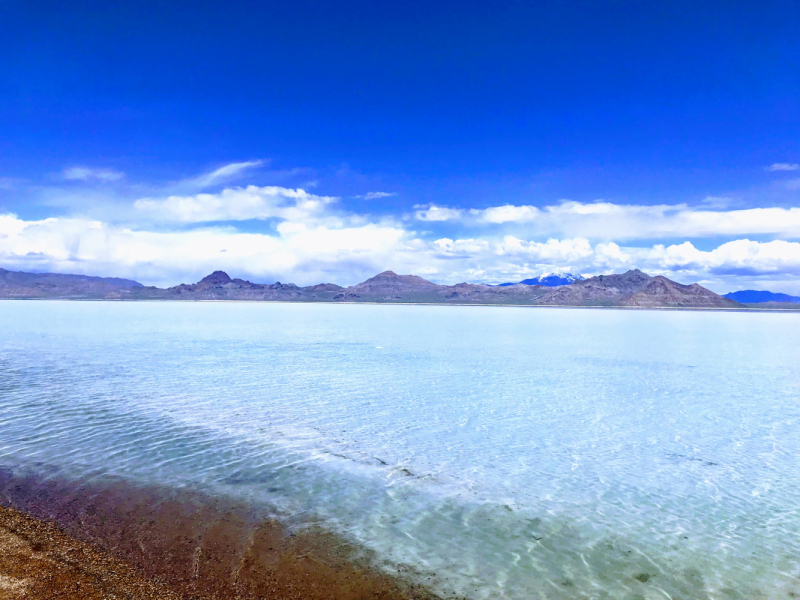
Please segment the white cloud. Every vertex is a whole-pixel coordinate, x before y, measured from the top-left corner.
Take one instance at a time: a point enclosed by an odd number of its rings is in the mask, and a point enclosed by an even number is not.
[[[116,181],[125,177],[124,173],[106,168],[93,168],[82,166],[75,166],[63,170],[62,174],[65,179],[75,181],[83,181],[98,180],[104,182]]]
[[[183,184],[199,189],[203,189],[209,187],[231,181],[238,177],[246,170],[260,166],[264,164],[264,160],[254,160],[227,164],[210,172],[188,180],[184,181]]]
[[[249,186],[245,188],[227,188],[218,193],[203,193],[190,196],[170,196],[165,199],[138,199],[133,206],[142,214],[164,221],[191,222],[204,222],[274,218],[287,219],[299,219],[321,214],[324,207],[337,199],[333,197],[313,195],[301,189],[293,189],[274,186]]]
[[[535,241],[509,235],[494,239],[477,238],[424,240],[395,224],[360,222],[356,219],[329,223],[298,219],[281,221],[273,234],[239,232],[233,228],[214,227],[176,231],[144,231],[110,225],[99,221],[74,218],[53,218],[28,222],[9,214],[0,216],[0,264],[11,269],[117,275],[164,286],[197,279],[215,269],[225,269],[235,276],[248,276],[257,280],[277,279],[303,284],[331,281],[349,285],[388,268],[407,273],[436,273],[438,281],[453,283],[460,281],[508,281],[557,270],[589,274],[640,268],[653,274],[664,274],[683,282],[704,281],[722,291],[747,286],[749,281],[797,281],[776,291],[798,292],[800,287],[800,243],[785,241],[760,242],[744,239],[730,241],[710,250],[700,250],[689,242],[671,245],[624,246],[614,242],[593,243],[581,237]]]
[[[456,220],[461,218],[464,212],[463,210],[442,207],[434,205],[427,207],[417,205],[413,208],[417,209],[415,213],[415,218],[422,221],[428,221],[432,222]]]
[[[392,193],[376,191],[377,192],[369,192],[363,195],[355,196],[357,198],[361,198],[366,200],[370,200],[384,198],[398,195],[396,193]]]
[[[117,275],[163,285],[173,285],[181,281],[196,279],[215,269],[225,269],[236,275],[248,274],[257,278],[293,279],[310,283],[331,279],[330,272],[341,272],[345,266],[356,267],[355,271],[373,274],[385,268],[403,245],[406,234],[402,229],[380,224],[334,227],[287,222],[280,225],[277,234],[242,233],[230,228],[209,228],[170,232],[138,231],[89,220],[53,218],[36,221],[24,221],[13,215],[0,215],[0,263],[9,268]]]
[[[650,206],[564,201],[549,206],[501,205],[478,210],[434,205],[414,206],[417,223],[451,222],[447,237],[434,239],[412,230],[406,222],[349,213],[337,204],[335,197],[313,194],[305,190],[274,186],[231,187],[212,193],[198,193],[197,188],[179,186],[152,192],[152,197],[132,201],[116,186],[68,186],[58,193],[72,195],[67,205],[79,214],[92,216],[25,221],[11,214],[0,215],[0,266],[22,270],[45,270],[130,277],[149,284],[167,285],[196,280],[216,268],[259,281],[274,279],[306,284],[328,281],[349,285],[388,268],[403,273],[431,274],[442,283],[513,281],[551,271],[569,271],[586,275],[638,268],[685,282],[703,281],[721,291],[769,282],[789,282],[774,290],[800,294],[800,244],[791,239],[800,237],[800,208],[771,207],[728,210],[729,200],[713,198],[694,208],[684,204]],[[235,177],[260,162],[234,163],[193,180],[196,186]],[[213,223],[271,219],[268,233],[244,233],[233,226]],[[714,237],[727,241],[702,250],[688,240]],[[86,181],[99,179],[96,170],[71,174]],[[782,237],[783,241],[753,241],[754,236]],[[386,197],[387,192],[372,192],[363,197]],[[659,243],[666,239],[683,242],[670,245]],[[138,188],[128,184],[127,195]],[[106,210],[97,210],[105,198]]]
[[[649,260],[669,269],[698,269],[715,274],[748,274],[752,275],[783,274],[800,275],[800,243],[778,240],[767,242],[759,242],[743,239],[725,243],[710,251],[700,251],[689,242],[668,247],[656,246],[651,252]]]
[[[595,273],[620,272],[634,268],[640,268],[652,274],[663,274],[685,282],[704,281],[731,282],[732,287],[740,287],[750,278],[762,278],[770,275],[776,280],[800,276],[800,243],[783,241],[758,242],[745,239],[728,242],[708,251],[699,250],[689,242],[667,246],[658,244],[651,247],[624,247],[612,242],[592,244],[585,238],[553,239],[542,242],[524,240],[514,236],[506,236],[499,240],[461,239],[442,238],[432,243],[434,257],[449,259],[452,269],[460,269],[461,273],[481,271],[489,281],[513,280],[552,271],[570,271],[574,273]],[[800,288],[800,280],[795,285]]]
[[[766,168],[769,171],[795,171],[800,170],[800,164],[794,163],[775,163]]]
[[[470,210],[470,214],[477,217],[479,221],[486,223],[499,224],[511,222],[524,223],[535,221],[540,216],[541,212],[538,208],[531,206],[519,206],[505,205],[503,206],[493,207],[483,210],[478,210],[474,209]]]
[[[583,237],[591,239],[614,239],[619,240],[679,237],[692,238],[738,235],[780,235],[792,238],[800,238],[800,208],[756,208],[733,210],[709,210],[708,206],[693,208],[686,205],[625,205],[606,202],[585,203],[566,201],[559,204],[543,207],[506,205],[481,209],[464,210],[435,206],[415,212],[416,219],[427,221],[460,221],[470,225],[524,225],[526,233],[535,236]]]

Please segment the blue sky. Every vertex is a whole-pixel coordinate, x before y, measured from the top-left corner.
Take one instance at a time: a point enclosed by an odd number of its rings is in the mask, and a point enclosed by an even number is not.
[[[384,269],[417,273],[439,282],[515,280],[555,269],[592,274],[637,267],[685,282],[700,281],[717,291],[754,287],[800,293],[800,6],[797,2],[301,2],[82,2],[64,3],[6,0],[0,9],[0,267],[126,276],[163,286],[193,280],[216,268],[260,281],[353,283]]]

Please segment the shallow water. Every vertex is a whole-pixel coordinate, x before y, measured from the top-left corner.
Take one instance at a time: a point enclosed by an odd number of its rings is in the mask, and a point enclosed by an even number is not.
[[[106,473],[148,483],[189,486],[275,508],[295,527],[317,521],[376,552],[389,572],[404,564],[440,592],[487,598],[789,598],[800,591],[800,314],[638,311],[467,307],[216,303],[4,302],[0,303],[0,465],[38,469],[57,468],[75,478]]]

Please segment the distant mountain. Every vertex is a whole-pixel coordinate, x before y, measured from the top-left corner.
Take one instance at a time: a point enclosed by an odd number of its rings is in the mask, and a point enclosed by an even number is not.
[[[411,290],[418,291],[431,291],[447,286],[441,286],[418,276],[410,275],[398,275],[391,271],[385,271],[361,283],[354,285],[347,289],[355,293],[359,292],[368,294],[372,293],[383,294],[389,294]]]
[[[570,285],[556,288],[538,299],[537,304],[544,305],[583,306],[615,306],[653,308],[661,307],[728,308],[743,307],[738,302],[725,298],[697,284],[687,285],[679,284],[662,276],[651,277],[637,269],[621,274],[603,275],[576,282]]]
[[[141,283],[130,280],[111,277],[107,278],[91,276],[68,274],[15,272],[0,268],[0,298],[107,298],[111,299],[120,298],[128,290],[135,288],[143,288]]]
[[[744,304],[751,304],[772,302],[783,303],[800,303],[800,297],[786,294],[767,291],[744,290],[724,294],[724,297],[731,299]]]
[[[697,284],[683,285],[661,276],[652,277],[638,270],[577,280],[568,285],[553,286],[526,283],[498,286],[464,283],[453,285],[440,285],[414,275],[399,275],[391,271],[385,271],[361,283],[345,288],[328,282],[302,288],[292,283],[259,284],[231,277],[223,271],[216,271],[194,284],[183,284],[168,288],[145,287],[135,281],[74,275],[30,274],[0,270],[0,298],[46,298],[148,300],[235,300],[254,301],[407,303],[572,306],[722,308],[743,308],[739,302],[718,295]]]
[[[502,287],[521,284],[528,285],[539,285],[547,287],[555,287],[563,285],[569,285],[575,282],[584,280],[583,275],[576,275],[569,273],[547,273],[535,278],[527,279],[521,281],[517,284],[513,283],[505,283],[497,284],[498,287]]]

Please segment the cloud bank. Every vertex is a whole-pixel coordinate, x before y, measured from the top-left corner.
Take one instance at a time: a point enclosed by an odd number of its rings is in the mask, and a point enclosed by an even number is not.
[[[460,209],[437,206],[419,207],[414,215],[417,220],[432,222],[457,221],[472,227],[484,225],[523,225],[530,235],[551,235],[622,240],[685,237],[690,238],[739,235],[778,235],[790,238],[800,238],[800,208],[755,208],[735,210],[712,210],[692,208],[686,205],[624,205],[605,202],[585,203],[566,201],[559,204],[545,207],[504,205],[482,209]]]
[[[564,201],[546,206],[504,204],[475,210],[443,205],[416,205],[410,213],[381,216],[352,212],[341,197],[311,193],[301,188],[251,185],[204,191],[258,167],[262,160],[230,164],[161,189],[151,188],[147,197],[123,199],[119,191],[127,185],[132,194],[139,189],[114,170],[73,167],[62,172],[75,183],[65,186],[65,198],[85,197],[87,202],[72,202],[78,213],[43,219],[24,219],[10,211],[0,211],[0,266],[11,269],[123,276],[162,286],[195,281],[216,268],[257,281],[291,281],[303,286],[324,281],[350,285],[386,269],[424,275],[440,283],[514,281],[552,271],[568,271],[590,275],[638,268],[685,282],[699,281],[720,292],[749,287],[800,294],[800,208],[767,207],[727,210],[728,202],[715,199],[694,207],[684,204],[646,205]],[[96,208],[99,194],[109,194],[109,204],[90,218],[85,207]],[[388,192],[369,192],[359,198],[387,198]],[[114,187],[96,186],[97,182],[119,181]]]
[[[117,275],[162,285],[194,280],[217,268],[267,281],[278,279],[307,285],[325,280],[349,285],[386,268],[415,273],[427,273],[445,284],[464,280],[493,282],[511,280],[558,269],[590,274],[639,268],[689,281],[699,280],[723,284],[734,277],[777,279],[788,276],[800,278],[800,243],[780,240],[763,242],[741,239],[724,243],[711,250],[699,250],[689,241],[674,245],[626,246],[611,242],[593,243],[584,237],[536,241],[508,235],[498,239],[463,238],[426,240],[396,225],[375,223],[305,223],[300,219],[282,221],[273,233],[244,233],[228,227],[205,227],[182,231],[141,231],[86,219],[62,218],[27,221],[4,214],[0,218],[0,259],[7,268]]]
[[[53,218],[35,221],[24,221],[12,215],[0,215],[0,259],[6,267],[24,270],[84,273],[106,273],[141,279],[148,284],[173,285],[181,281],[193,281],[214,269],[224,269],[236,274],[247,274],[264,280],[290,277],[310,283],[340,273],[343,265],[356,266],[359,272],[372,274],[392,262],[396,253],[402,249],[405,231],[380,224],[333,227],[323,225],[311,226],[289,221],[280,224],[275,234],[243,233],[231,228],[212,227],[180,231],[144,231],[115,226],[96,221],[72,218]]]

